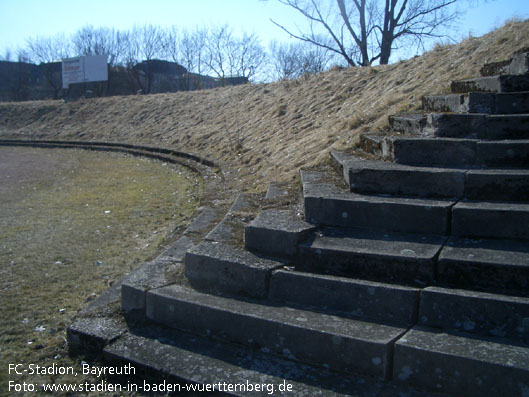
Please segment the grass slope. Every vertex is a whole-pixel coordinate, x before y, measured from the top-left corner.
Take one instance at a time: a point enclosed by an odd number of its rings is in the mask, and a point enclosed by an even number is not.
[[[336,69],[311,77],[268,84],[239,86],[194,92],[92,99],[68,103],[57,101],[0,104],[0,137],[101,140],[155,144],[212,157],[231,167],[246,191],[264,189],[264,182],[290,180],[296,176],[299,167],[316,164],[326,160],[329,150],[353,147],[360,131],[388,129],[387,116],[398,112],[419,109],[422,95],[448,92],[451,80],[477,76],[482,64],[509,58],[515,50],[529,46],[529,21],[507,23],[501,28],[479,38],[469,38],[456,45],[440,45],[424,55],[390,65],[367,68]]]

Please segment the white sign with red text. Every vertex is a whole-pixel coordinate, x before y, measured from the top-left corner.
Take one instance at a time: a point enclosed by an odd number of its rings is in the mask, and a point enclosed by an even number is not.
[[[83,56],[74,58],[64,59],[62,62],[62,74],[63,88],[68,88],[70,84],[98,81],[104,81],[108,80],[107,55],[96,55],[94,56]]]

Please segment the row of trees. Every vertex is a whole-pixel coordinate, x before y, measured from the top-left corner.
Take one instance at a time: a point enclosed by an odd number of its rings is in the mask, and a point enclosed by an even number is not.
[[[227,25],[198,28],[191,30],[180,29],[175,26],[166,28],[150,25],[138,26],[125,31],[102,27],[85,26],[70,36],[41,37],[28,39],[26,47],[17,51],[16,56],[7,52],[3,59],[37,63],[47,63],[73,56],[108,54],[110,66],[121,66],[133,71],[138,63],[159,59],[173,61],[185,67],[189,73],[214,76],[222,80],[227,77],[236,76],[254,80],[271,80],[287,78],[296,78],[303,74],[317,73],[335,64],[354,66],[368,66],[374,63],[387,64],[394,50],[402,47],[423,46],[426,39],[443,37],[440,31],[458,17],[455,4],[469,0],[273,0],[293,9],[303,16],[306,24],[293,27],[273,21],[280,28],[298,41],[289,44],[273,42],[267,51],[255,34],[235,34],[233,29]]]
[[[70,57],[107,54],[110,67],[120,66],[132,71],[140,63],[158,59],[175,62],[185,67],[189,73],[212,76],[221,79],[234,76],[246,78],[250,80],[272,80],[298,77],[303,74],[320,72],[339,60],[329,51],[303,43],[282,43],[274,42],[266,50],[256,34],[243,33],[238,35],[229,25],[199,28],[192,30],[180,29],[175,26],[166,28],[150,25],[134,26],[128,32],[105,27],[84,26],[71,36],[60,35],[26,39],[26,46],[14,52],[6,51],[0,60],[41,64],[49,63]]]

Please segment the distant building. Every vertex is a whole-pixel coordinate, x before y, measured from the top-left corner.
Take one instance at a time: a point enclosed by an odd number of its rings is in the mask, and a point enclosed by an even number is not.
[[[188,72],[186,68],[176,63],[162,60],[152,60],[139,63],[130,68],[120,66],[114,67],[109,67],[108,81],[91,83],[73,84],[67,89],[62,89],[61,62],[45,63],[38,65],[21,62],[0,61],[0,101],[19,101],[49,99],[71,98],[103,96],[128,95],[142,93],[162,93],[213,88],[223,86],[244,84],[248,83],[248,79],[244,77],[228,77],[224,79],[220,79]]]

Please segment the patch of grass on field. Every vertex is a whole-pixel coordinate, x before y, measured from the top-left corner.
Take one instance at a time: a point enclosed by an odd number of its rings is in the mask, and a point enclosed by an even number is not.
[[[154,256],[160,245],[171,232],[188,221],[198,203],[202,187],[200,177],[184,168],[126,155],[67,150],[54,150],[53,156],[62,156],[62,166],[45,183],[37,181],[27,182],[24,187],[17,186],[17,197],[0,198],[0,342],[0,395],[8,391],[8,381],[39,383],[61,382],[61,377],[46,375],[38,376],[27,374],[16,376],[8,374],[8,363],[68,366],[79,367],[79,363],[67,357],[66,328],[76,313],[90,301],[136,266]]]

